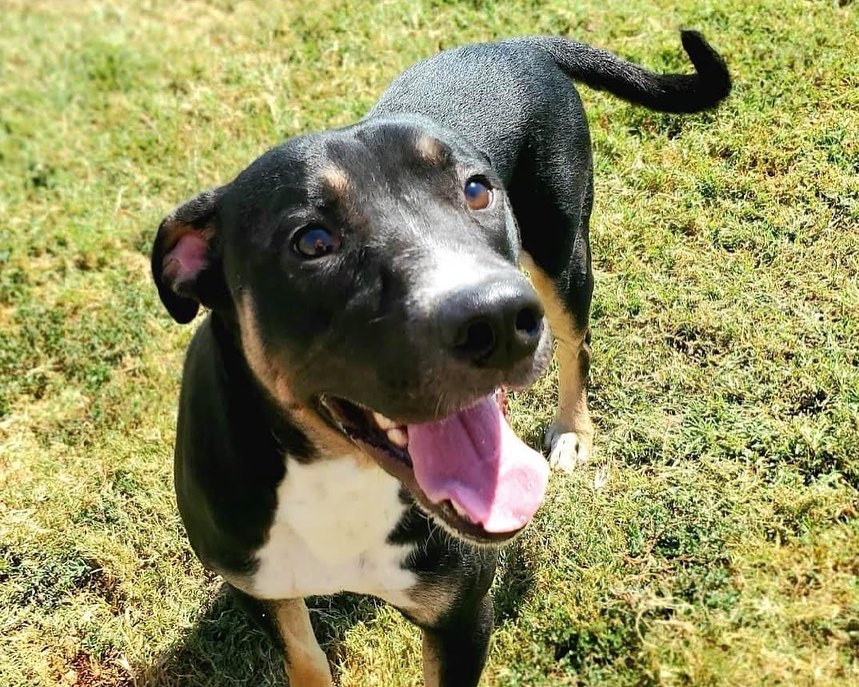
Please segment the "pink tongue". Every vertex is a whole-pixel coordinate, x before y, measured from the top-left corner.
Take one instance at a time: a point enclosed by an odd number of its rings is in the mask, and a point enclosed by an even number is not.
[[[449,500],[473,522],[482,525],[485,531],[492,533],[505,533],[519,530],[528,523],[543,499],[548,479],[548,466],[546,460],[516,437],[504,418],[493,395],[486,397],[470,408],[453,414],[440,421],[408,426],[409,450],[417,483],[433,503]]]

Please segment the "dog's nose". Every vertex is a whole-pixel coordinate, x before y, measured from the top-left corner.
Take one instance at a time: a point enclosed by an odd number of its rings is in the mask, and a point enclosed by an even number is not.
[[[498,281],[458,291],[446,298],[439,309],[438,316],[444,345],[457,357],[477,366],[504,369],[534,352],[540,340],[543,326],[543,308],[535,291],[523,277],[521,281],[517,280]]]

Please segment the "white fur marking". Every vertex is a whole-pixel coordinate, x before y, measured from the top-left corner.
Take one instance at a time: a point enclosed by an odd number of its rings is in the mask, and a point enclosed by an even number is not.
[[[421,278],[422,284],[415,296],[415,302],[421,304],[434,303],[437,296],[448,294],[468,286],[478,284],[485,276],[485,272],[479,269],[483,266],[467,253],[459,253],[451,251],[439,251],[434,256],[434,264],[426,270]]]
[[[549,463],[551,467],[570,474],[578,467],[588,462],[589,458],[587,448],[584,442],[580,441],[579,436],[574,432],[564,432],[554,425],[547,431],[544,441],[544,445],[549,451]]]
[[[402,607],[412,603],[406,592],[417,583],[415,575],[401,566],[411,548],[386,544],[387,537],[397,524],[405,509],[398,496],[401,483],[376,466],[350,456],[305,464],[289,461],[286,476],[277,489],[277,510],[267,541],[256,554],[260,564],[250,583],[241,585],[256,597],[274,599],[285,599],[347,591],[377,596]]]

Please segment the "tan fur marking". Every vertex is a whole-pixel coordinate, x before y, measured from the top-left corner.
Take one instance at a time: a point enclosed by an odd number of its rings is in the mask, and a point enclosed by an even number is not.
[[[415,143],[415,148],[422,159],[431,164],[437,164],[441,162],[443,158],[443,150],[439,142],[435,139],[427,135],[423,135],[418,137]]]
[[[441,617],[447,613],[456,598],[456,590],[452,588],[446,588],[443,584],[436,583],[429,585],[420,584],[408,591],[408,595],[415,605],[403,609],[413,621],[420,625],[429,626],[435,625]]]
[[[591,455],[594,430],[587,405],[586,377],[583,373],[589,366],[590,348],[585,340],[587,332],[576,328],[569,313],[561,302],[554,285],[549,277],[527,254],[523,253],[522,262],[541,298],[554,337],[557,343],[555,354],[558,363],[559,387],[558,408],[555,419],[546,437],[551,441],[565,433],[574,432],[582,445],[579,451],[579,461]]]
[[[259,333],[259,327],[257,322],[255,305],[252,296],[246,292],[237,303],[237,309],[242,347],[247,361],[253,373],[274,398],[286,409],[295,403],[290,390],[289,380],[287,376],[267,353]]]
[[[322,456],[343,456],[357,454],[362,458],[362,463],[368,466],[376,464],[371,457],[357,450],[355,445],[341,433],[324,423],[315,412],[297,402],[291,391],[288,373],[278,361],[266,351],[260,336],[253,298],[250,293],[245,293],[237,305],[242,347],[247,361],[255,376],[282,408],[302,429]]]
[[[332,687],[333,683],[329,664],[314,635],[306,605],[302,599],[294,599],[276,602],[276,617],[279,629],[285,645],[285,666],[291,687]]]
[[[441,687],[441,680],[439,660],[438,654],[434,645],[426,632],[424,632],[422,646],[423,669],[424,683],[425,687]]]
[[[355,456],[362,467],[369,467],[376,464],[372,457],[362,451],[340,432],[332,428],[319,418],[316,413],[301,405],[293,404],[288,410],[291,417],[307,436],[321,456],[333,457],[338,456]]]
[[[339,196],[345,196],[348,192],[350,188],[350,181],[348,176],[344,170],[338,167],[332,166],[324,167],[320,173],[320,177],[323,183],[332,191]]]

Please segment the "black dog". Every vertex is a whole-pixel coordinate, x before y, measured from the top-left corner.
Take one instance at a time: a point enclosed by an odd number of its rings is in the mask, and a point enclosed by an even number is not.
[[[585,383],[590,359],[588,318],[593,282],[587,230],[593,197],[591,151],[586,119],[570,77],[659,111],[693,112],[714,106],[730,92],[730,79],[723,61],[696,32],[682,33],[683,46],[697,69],[694,75],[656,75],[598,49],[560,38],[530,38],[451,49],[411,68],[397,79],[363,121],[343,129],[294,138],[262,155],[230,183],[185,202],[160,224],[151,265],[162,302],[178,322],[192,321],[201,304],[212,310],[190,344],[184,370],[175,456],[175,478],[179,507],[194,550],[205,564],[222,575],[259,618],[274,619],[275,639],[283,645],[290,682],[298,687],[331,685],[330,669],[314,638],[302,597],[346,590],[378,596],[392,603],[423,630],[425,679],[428,685],[477,685],[493,623],[489,591],[499,544],[524,528],[542,499],[547,477],[546,461],[513,436],[496,401],[496,389],[527,387],[543,372],[552,354],[547,319],[555,335],[560,369],[559,410],[546,438],[551,463],[568,470],[589,455],[593,432],[586,404]],[[537,293],[518,268],[526,265]]]

